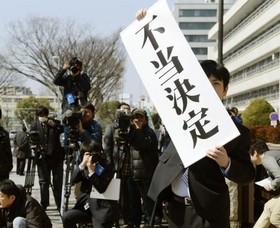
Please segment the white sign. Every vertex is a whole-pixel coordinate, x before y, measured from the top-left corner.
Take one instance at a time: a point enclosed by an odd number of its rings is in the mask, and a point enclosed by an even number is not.
[[[165,0],[160,0],[147,10],[147,14],[143,20],[138,21],[136,20],[123,31],[121,33],[121,37],[128,53],[132,60],[158,112],[164,123],[185,166],[186,167],[192,164],[205,156],[207,149],[215,147],[217,145],[223,145],[230,141],[240,134],[217,95],[205,74],[173,17]]]
[[[120,192],[120,179],[118,178],[113,178],[107,188],[105,192],[104,193],[100,193],[96,190],[94,186],[92,186],[92,190],[90,196],[90,198],[100,199],[115,200],[119,200]]]
[[[263,187],[268,184],[272,181],[272,178],[270,177],[268,177],[260,181],[254,183],[256,184],[262,187]]]

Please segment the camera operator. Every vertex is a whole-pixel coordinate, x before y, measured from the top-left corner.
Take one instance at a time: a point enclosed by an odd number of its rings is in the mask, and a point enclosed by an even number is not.
[[[103,141],[104,153],[106,154],[107,158],[115,168],[118,174],[118,176],[121,180],[121,187],[119,205],[120,203],[120,210],[124,223],[124,224],[128,224],[130,215],[129,200],[129,195],[127,181],[131,171],[130,153],[129,149],[128,136],[128,132],[130,124],[130,120],[127,127],[122,122],[126,122],[127,119],[130,113],[130,105],[126,103],[122,102],[117,108],[116,118],[115,123],[109,124],[106,128]]]
[[[129,227],[139,227],[141,222],[141,200],[139,195],[135,194],[138,190],[143,201],[144,206],[145,218],[144,217],[145,226],[149,227],[151,217],[154,205],[154,201],[146,195],[147,194],[151,181],[154,171],[158,163],[158,144],[155,132],[149,127],[148,123],[148,119],[146,111],[142,109],[136,109],[132,111],[132,122],[134,127],[129,131],[130,139],[130,153],[132,164],[131,165],[132,170],[131,175],[128,181],[129,191],[129,197],[131,212],[131,218],[130,222]]]
[[[91,139],[97,142],[101,145],[102,145],[102,132],[101,125],[94,119],[95,113],[95,109],[94,105],[88,102],[82,106],[80,111],[76,112],[72,112],[70,109],[65,112],[65,116],[63,122],[67,123],[66,124],[65,131],[66,140],[69,141],[74,141],[76,144],[79,140],[82,144],[85,140],[87,140]],[[76,198],[80,190],[80,184],[82,183],[77,183],[75,186],[74,194]],[[77,166],[80,162],[81,162],[82,158],[80,154],[77,154],[76,161]],[[69,122],[73,122],[71,123],[69,125]]]
[[[78,166],[74,171],[71,179],[73,183],[81,182],[81,190],[77,199],[77,201],[73,209],[67,211],[62,218],[64,228],[77,228],[76,223],[93,223],[94,228],[108,228],[112,227],[116,217],[118,216],[118,210],[117,201],[111,200],[90,198],[90,195],[93,185],[99,193],[104,193],[112,179],[114,174],[112,165],[101,155],[101,145],[93,140],[86,140],[81,145],[80,151],[83,158],[82,162]]]
[[[9,136],[8,132],[1,126],[0,127],[0,157],[1,155],[0,164],[0,182],[5,179],[9,179],[9,174],[13,167],[13,162],[11,148]],[[2,116],[2,111],[0,107],[0,120]]]
[[[94,105],[90,103],[87,103],[81,107],[81,112],[82,114],[79,122],[77,126],[77,128],[79,132],[79,141],[82,142],[86,140],[91,139],[101,144],[102,144],[102,131],[101,126],[98,121],[97,121],[94,119],[96,110]]]
[[[60,135],[63,131],[63,126],[57,121],[53,119],[48,117],[49,111],[47,107],[43,106],[39,106],[36,111],[37,121],[31,124],[30,131],[30,139],[32,139],[32,132],[39,132],[39,144],[35,155],[35,159],[38,169],[39,180],[41,200],[41,205],[46,209],[49,204],[49,189],[51,182],[51,174],[52,172],[53,191],[55,202],[58,208],[60,208],[61,200],[62,183],[63,175],[63,169],[64,151],[60,143]]]
[[[74,57],[69,61],[64,64],[62,69],[59,70],[54,79],[53,82],[56,85],[65,87],[64,88],[62,106],[62,113],[69,109],[74,109],[74,111],[79,110],[80,106],[87,102],[87,96],[90,89],[90,80],[87,74],[82,72],[82,62],[78,57]]]

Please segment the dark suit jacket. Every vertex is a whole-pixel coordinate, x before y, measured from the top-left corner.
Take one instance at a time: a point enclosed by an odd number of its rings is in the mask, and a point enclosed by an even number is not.
[[[206,219],[211,219],[218,220],[225,216],[229,216],[230,210],[230,202],[228,188],[220,168],[216,162],[205,156],[204,158],[191,165],[189,168],[189,184],[190,192],[194,207],[198,215]],[[248,152],[251,140],[250,130],[243,126],[244,125],[236,124],[241,134],[236,138],[224,146],[231,160],[231,166],[227,178],[237,183],[244,184],[248,184],[255,178],[255,170],[250,160],[250,157]],[[172,142],[171,142],[165,152],[161,155],[160,160],[153,177],[148,194],[154,200],[169,187],[174,178],[183,170],[183,164]],[[172,192],[168,191],[170,199]]]
[[[80,192],[75,205],[74,208],[80,208],[84,206],[88,201],[90,209],[92,216],[97,222],[101,223],[105,223],[111,221],[115,221],[118,216],[118,205],[117,201],[90,198],[90,193],[93,185],[99,193],[105,192],[114,175],[112,167],[107,160],[103,159],[99,163],[104,167],[104,171],[99,177],[96,173],[89,177],[88,176],[89,173],[87,169],[81,170],[77,167],[74,171],[71,178],[72,182],[75,183],[82,181]]]

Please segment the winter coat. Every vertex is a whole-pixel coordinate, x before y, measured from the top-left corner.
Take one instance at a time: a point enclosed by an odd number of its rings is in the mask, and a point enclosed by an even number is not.
[[[44,209],[39,203],[38,201],[28,194],[26,194],[26,192],[22,185],[18,185],[18,195],[17,195],[15,200],[10,208],[1,208],[0,211],[0,228],[4,228],[5,227],[10,228],[14,227],[12,225],[13,220],[17,217],[22,217],[26,218],[27,222],[29,228],[52,228],[52,224]]]

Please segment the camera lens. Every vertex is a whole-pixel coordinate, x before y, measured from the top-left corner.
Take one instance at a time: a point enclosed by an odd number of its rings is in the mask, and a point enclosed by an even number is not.
[[[91,162],[93,163],[96,163],[100,161],[100,155],[97,153],[92,153],[91,157],[92,156]]]
[[[78,69],[76,65],[75,66],[71,66],[70,69],[70,71],[74,74],[78,72]]]

